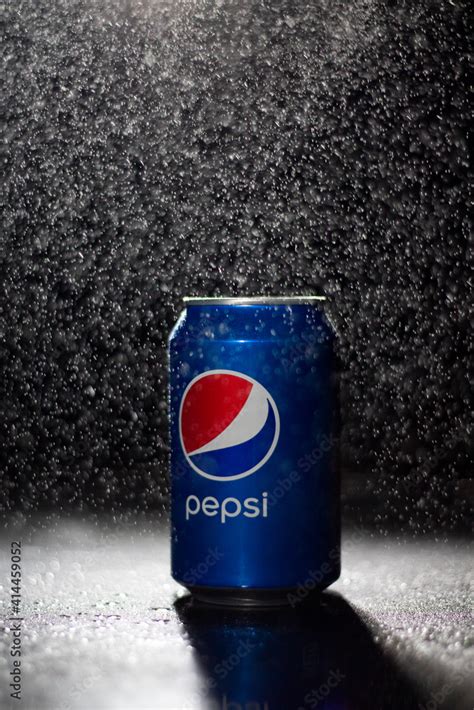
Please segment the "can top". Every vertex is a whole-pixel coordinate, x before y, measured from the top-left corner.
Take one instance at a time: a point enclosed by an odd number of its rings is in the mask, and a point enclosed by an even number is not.
[[[198,306],[213,305],[282,305],[311,304],[314,302],[326,301],[326,297],[322,296],[310,295],[308,296],[257,296],[235,297],[203,297],[195,296],[183,298],[185,305],[194,305]]]

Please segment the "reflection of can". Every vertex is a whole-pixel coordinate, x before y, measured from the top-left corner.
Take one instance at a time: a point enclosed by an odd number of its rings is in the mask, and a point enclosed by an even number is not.
[[[373,660],[371,639],[348,604],[336,595],[326,593],[313,603],[303,604],[296,609],[286,608],[256,608],[236,609],[212,606],[186,596],[179,599],[175,605],[187,643],[192,645],[200,679],[199,686],[182,709],[205,710],[308,710],[316,707],[323,710],[355,710],[374,706],[352,703],[359,691],[354,692],[354,679],[369,696],[367,675],[373,671],[373,665],[365,666],[366,660]]]
[[[170,397],[172,520],[172,571],[174,578],[199,596],[222,603],[261,604],[279,603],[306,596],[309,590],[329,586],[339,576],[339,487],[337,465],[337,391],[333,332],[321,308],[324,299],[315,297],[291,298],[250,298],[186,299],[186,307],[170,337]]]

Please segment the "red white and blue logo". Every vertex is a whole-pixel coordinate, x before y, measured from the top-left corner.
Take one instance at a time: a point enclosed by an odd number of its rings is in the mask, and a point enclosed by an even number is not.
[[[277,444],[280,427],[279,414],[274,400],[268,391],[254,379],[239,372],[228,370],[212,370],[199,375],[190,382],[185,391],[181,403],[179,415],[179,425],[181,444],[188,463],[197,473],[212,480],[225,481],[240,479],[255,472],[268,461]]]

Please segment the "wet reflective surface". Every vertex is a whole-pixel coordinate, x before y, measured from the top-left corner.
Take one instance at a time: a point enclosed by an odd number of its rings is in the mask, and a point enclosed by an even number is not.
[[[144,520],[135,525],[49,521],[47,530],[39,519],[34,526],[11,525],[1,539],[1,593],[3,630],[0,639],[1,707],[19,707],[7,695],[11,645],[9,579],[10,540],[22,538],[22,707],[31,710],[176,710],[180,709],[277,710],[308,708],[376,710],[422,708],[471,709],[474,696],[470,593],[471,574],[470,551],[466,541],[376,539],[359,529],[345,530],[342,577],[331,589],[315,600],[303,587],[293,600],[293,607],[257,611],[224,609],[199,604],[169,578],[167,534]]]
[[[386,659],[373,640],[369,629],[359,616],[343,598],[333,593],[325,593],[292,609],[240,611],[219,610],[201,605],[190,598],[176,603],[176,609],[197,652],[199,668],[204,677],[210,707],[220,708],[235,702],[235,707],[274,708],[318,707],[333,708],[371,708],[375,697],[379,708],[397,707],[402,697],[405,708],[417,707],[418,694],[390,659]]]

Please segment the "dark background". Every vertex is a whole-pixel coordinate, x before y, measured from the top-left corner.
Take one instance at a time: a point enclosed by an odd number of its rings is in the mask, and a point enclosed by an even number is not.
[[[5,117],[2,130],[3,215],[0,242],[0,457],[3,511],[164,511],[167,497],[166,338],[177,316],[182,295],[327,293],[331,316],[338,329],[342,361],[343,469],[344,515],[408,531],[463,529],[467,524],[470,497],[468,370],[469,303],[467,100],[468,4],[425,0],[404,3],[328,0],[301,2],[158,1],[32,0],[7,4],[1,33],[4,59],[2,100]]]

